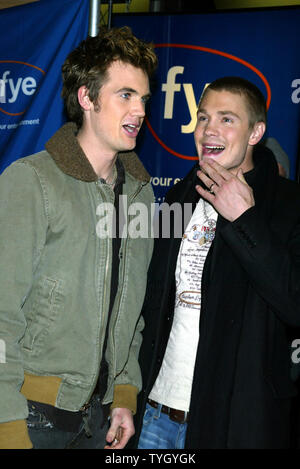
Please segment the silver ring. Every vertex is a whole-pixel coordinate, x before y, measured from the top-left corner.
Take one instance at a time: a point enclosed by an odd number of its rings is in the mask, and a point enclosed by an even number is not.
[[[209,188],[209,192],[214,194],[213,189],[212,191],[213,186],[217,183],[212,183]]]

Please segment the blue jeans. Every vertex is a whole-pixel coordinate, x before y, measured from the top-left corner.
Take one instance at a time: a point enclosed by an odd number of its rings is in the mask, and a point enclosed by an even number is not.
[[[156,409],[151,406],[147,403],[143,421],[143,425],[138,445],[138,449],[184,449],[187,427],[187,423],[180,424],[171,420],[168,415],[161,412],[161,405]]]
[[[103,415],[102,408],[99,396],[93,396],[90,407],[88,409],[85,418],[77,432],[69,432],[58,429],[47,417],[44,413],[40,411],[32,404],[28,402],[29,411],[29,415],[27,419],[27,424],[29,436],[32,442],[34,449],[103,449],[106,442],[106,434],[108,430],[108,420],[103,425]],[[86,431],[88,427],[89,432]]]

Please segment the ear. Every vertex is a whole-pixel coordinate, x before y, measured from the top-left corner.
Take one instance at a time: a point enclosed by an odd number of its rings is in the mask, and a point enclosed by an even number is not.
[[[248,144],[252,146],[257,144],[260,141],[264,134],[266,129],[266,126],[264,122],[256,122],[252,130],[251,134],[249,138]]]
[[[79,103],[83,109],[84,110],[90,110],[91,106],[91,103],[88,94],[88,88],[87,90],[86,86],[81,86],[78,90],[78,95],[77,93]]]

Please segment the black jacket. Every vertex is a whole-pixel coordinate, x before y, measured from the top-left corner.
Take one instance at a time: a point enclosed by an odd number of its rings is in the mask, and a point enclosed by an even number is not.
[[[231,224],[219,215],[217,225],[216,234],[205,263],[202,279],[202,301],[200,319],[200,335],[195,366],[186,442],[186,448],[283,448],[289,446],[290,410],[291,397],[295,394],[295,388],[290,378],[291,361],[289,344],[293,327],[300,327],[300,187],[295,183],[278,176],[277,163],[268,149],[257,146],[254,152],[255,169],[246,174],[246,180],[254,191],[255,205]],[[181,239],[173,237],[171,229],[170,238],[157,239],[149,273],[149,278],[143,313],[146,323],[140,357],[144,385],[139,397],[135,442],[139,437],[146,400],[157,376],[164,354],[172,324],[175,294],[175,268]],[[199,199],[195,186],[199,181],[196,175],[197,164],[187,176],[167,193],[166,202],[170,204],[175,202],[196,204]]]

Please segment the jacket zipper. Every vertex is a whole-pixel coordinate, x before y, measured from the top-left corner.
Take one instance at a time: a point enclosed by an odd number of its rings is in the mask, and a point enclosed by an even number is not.
[[[107,253],[105,267],[104,288],[102,302],[102,311],[100,323],[99,334],[99,345],[103,344],[103,340],[100,341],[100,339],[103,329],[106,330],[103,327],[103,314],[107,293],[106,280],[108,272],[109,266],[109,242],[107,237]],[[86,403],[82,406],[81,410],[86,410],[90,405],[90,401],[91,397],[99,376],[99,372],[96,376],[96,378],[93,383],[92,390],[89,395]],[[98,181],[96,181],[96,186],[99,192],[100,192]],[[106,200],[101,201],[107,203],[111,201]],[[101,193],[103,200],[106,196]],[[102,353],[101,355],[106,352],[102,350]],[[101,365],[100,364],[101,360],[100,359],[99,366]],[[104,334],[103,338],[104,336],[105,338],[105,332]],[[99,369],[98,371],[100,371],[100,367]]]
[[[122,257],[123,261],[122,270],[122,279],[121,286],[122,284],[122,289],[119,295],[118,303],[117,307],[117,311],[119,311],[119,307],[122,295],[123,288],[124,282],[125,269],[126,253],[128,238],[128,236],[126,236],[124,244],[124,248],[122,250]],[[114,339],[114,330],[116,323],[118,319],[118,314],[115,320],[114,325],[114,326],[111,330],[111,337],[113,345],[114,354],[113,369],[113,377],[114,381],[121,372],[117,374],[116,373],[116,367],[117,369],[116,362],[115,344]],[[127,213],[129,207],[133,201],[142,189],[145,184],[141,183],[137,190],[135,192],[132,196],[129,202],[129,204],[127,208]],[[126,219],[127,217],[128,213],[127,215],[126,213]],[[127,231],[128,229],[128,224],[127,226]]]

